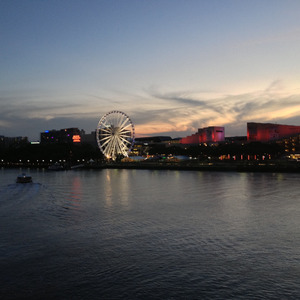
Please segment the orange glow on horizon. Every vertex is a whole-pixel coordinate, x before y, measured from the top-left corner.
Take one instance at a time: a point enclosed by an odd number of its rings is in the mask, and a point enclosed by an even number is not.
[[[142,137],[154,135],[159,135],[164,132],[190,131],[197,130],[191,127],[193,126],[189,126],[185,124],[183,125],[179,124],[176,126],[166,123],[162,123],[158,124],[143,124],[135,126],[135,133],[136,137]]]

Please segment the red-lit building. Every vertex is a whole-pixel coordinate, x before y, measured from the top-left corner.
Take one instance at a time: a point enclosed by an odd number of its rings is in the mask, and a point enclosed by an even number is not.
[[[268,123],[258,123],[250,122],[252,123],[247,123],[247,140],[251,142],[252,141],[256,141],[265,142],[277,140],[299,134],[300,132],[300,126],[284,125]]]
[[[196,133],[181,139],[179,144],[193,144],[210,143],[214,143],[223,142],[225,139],[225,132],[224,127],[221,127],[211,126],[209,127],[201,128],[200,127]]]

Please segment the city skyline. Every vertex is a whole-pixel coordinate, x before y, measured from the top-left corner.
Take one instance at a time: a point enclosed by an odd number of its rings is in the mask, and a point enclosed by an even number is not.
[[[246,122],[266,122],[300,126],[300,2],[295,0],[283,1],[183,1],[176,0],[148,1],[52,1],[48,2],[34,1],[4,1],[0,3],[1,62],[0,77],[0,135],[11,136],[28,136],[30,140],[39,139],[40,132],[53,129],[77,127],[88,132],[95,130],[100,118],[110,110],[120,110],[129,115],[135,125],[137,136],[155,135],[186,136],[196,132],[198,128],[209,126],[224,126],[226,136],[246,135]]]

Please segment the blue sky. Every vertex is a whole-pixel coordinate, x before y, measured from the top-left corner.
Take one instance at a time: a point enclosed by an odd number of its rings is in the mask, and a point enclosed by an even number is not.
[[[11,136],[28,136],[30,140],[39,139],[39,133],[47,129],[59,129],[69,127],[77,127],[89,132],[95,129],[102,115],[114,109],[123,111],[131,117],[139,136],[158,135],[185,136],[196,132],[198,127],[211,126],[224,126],[226,136],[246,135],[246,122],[273,122],[300,126],[300,0],[253,0],[249,1],[235,0],[144,0],[78,1],[74,0],[22,1],[0,0],[0,135]]]

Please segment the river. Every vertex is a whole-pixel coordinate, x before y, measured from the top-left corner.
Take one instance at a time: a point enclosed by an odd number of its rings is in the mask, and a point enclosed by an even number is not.
[[[0,173],[0,299],[300,299],[300,174],[181,171],[169,170],[125,170],[115,169],[62,171],[56,172],[36,169],[24,170],[1,168]],[[34,183],[16,185],[15,180],[20,172],[31,173]]]

